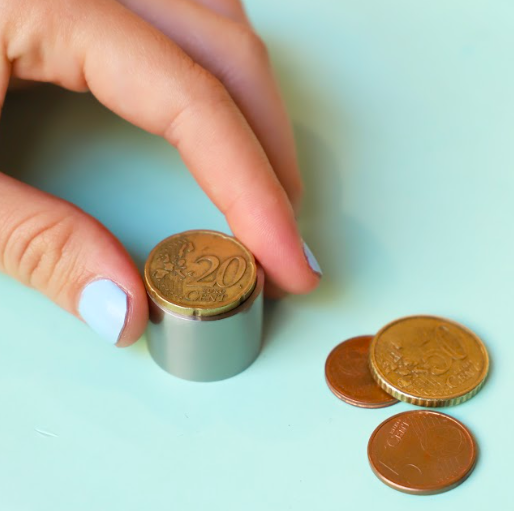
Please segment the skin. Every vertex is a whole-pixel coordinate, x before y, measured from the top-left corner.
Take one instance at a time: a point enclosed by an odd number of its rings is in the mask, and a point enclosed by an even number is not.
[[[175,147],[201,187],[226,217],[233,233],[253,252],[267,273],[267,295],[277,297],[287,293],[308,293],[318,285],[320,276],[308,266],[295,219],[302,192],[291,127],[272,72],[265,46],[253,30],[239,0],[51,0],[0,0],[0,110],[9,87],[28,81],[49,82],[77,92],[88,91],[117,115],[149,132],[162,137]],[[77,310],[81,292],[90,281],[106,277],[120,286],[129,296],[129,313],[117,346],[128,346],[142,335],[148,319],[147,297],[140,275],[122,244],[100,223],[75,206],[0,173],[0,270],[47,295],[63,308],[80,318]]]

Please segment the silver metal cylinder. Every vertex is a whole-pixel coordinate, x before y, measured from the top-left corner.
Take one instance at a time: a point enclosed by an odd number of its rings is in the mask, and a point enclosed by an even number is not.
[[[150,296],[150,320],[147,330],[147,338],[150,353],[159,366],[168,372],[183,379],[206,382],[226,379],[239,373],[248,367],[258,356],[262,342],[262,325],[264,274],[262,268],[258,267],[256,284],[252,293],[243,303],[228,312],[212,316],[186,316],[169,310],[160,305]]]

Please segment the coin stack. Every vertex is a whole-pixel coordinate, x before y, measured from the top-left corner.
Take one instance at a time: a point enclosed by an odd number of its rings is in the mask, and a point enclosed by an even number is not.
[[[438,407],[457,405],[472,398],[484,384],[489,368],[488,353],[481,339],[469,329],[451,320],[433,316],[412,316],[395,320],[384,327],[374,336],[361,336],[350,339],[336,346],[328,356],[325,367],[327,385],[337,397],[352,405],[364,408],[379,408],[393,405],[400,400],[419,406]],[[467,428],[457,420],[445,414],[431,410],[416,410],[397,414],[380,424],[373,433],[368,444],[368,457],[372,470],[383,482],[396,489],[411,494],[435,494],[451,489],[465,480],[475,466],[477,454],[476,442]]]
[[[150,318],[146,334],[150,353],[159,366],[174,376],[193,381],[216,381],[231,377],[246,369],[258,356],[262,342],[262,325],[264,273],[251,252],[236,239],[223,233],[205,230],[192,230],[173,235],[160,242],[150,253],[145,265],[144,279],[149,301]]]

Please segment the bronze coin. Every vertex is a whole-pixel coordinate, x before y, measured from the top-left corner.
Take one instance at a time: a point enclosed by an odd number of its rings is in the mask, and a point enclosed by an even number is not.
[[[325,375],[327,384],[332,392],[340,399],[352,405],[365,408],[379,408],[389,406],[399,402],[394,398],[381,389],[374,380],[369,370],[369,348],[373,336],[360,336],[348,340],[335,347],[327,358],[325,366]]]
[[[487,351],[481,339],[470,330],[456,322],[440,317],[420,315],[402,318],[392,322],[381,329],[373,339],[370,349],[370,366],[372,375],[382,388],[397,399],[421,406],[431,407],[456,405],[473,397],[484,384],[488,372],[489,362]]]
[[[248,298],[255,287],[257,278],[257,267],[254,257],[246,247],[233,237],[216,231],[194,230],[174,235],[162,241],[152,250],[146,262],[144,275],[146,288],[153,300],[163,307],[183,315],[194,316],[214,316],[234,309]]]
[[[379,425],[373,433],[368,444],[368,459],[375,474],[385,483],[395,489],[406,493],[424,495],[440,493],[452,489],[464,481],[471,473],[476,463],[477,449],[474,439],[470,432],[462,423],[443,413],[427,410],[406,411],[389,418]]]

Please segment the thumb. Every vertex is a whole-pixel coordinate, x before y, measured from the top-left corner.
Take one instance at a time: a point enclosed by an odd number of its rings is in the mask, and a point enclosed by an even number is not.
[[[144,331],[148,316],[148,308],[145,290],[137,269],[122,245],[105,227],[74,205],[38,190],[0,173],[0,269],[25,284],[39,290],[59,305],[84,321],[109,342],[121,346],[126,346],[137,340]]]

